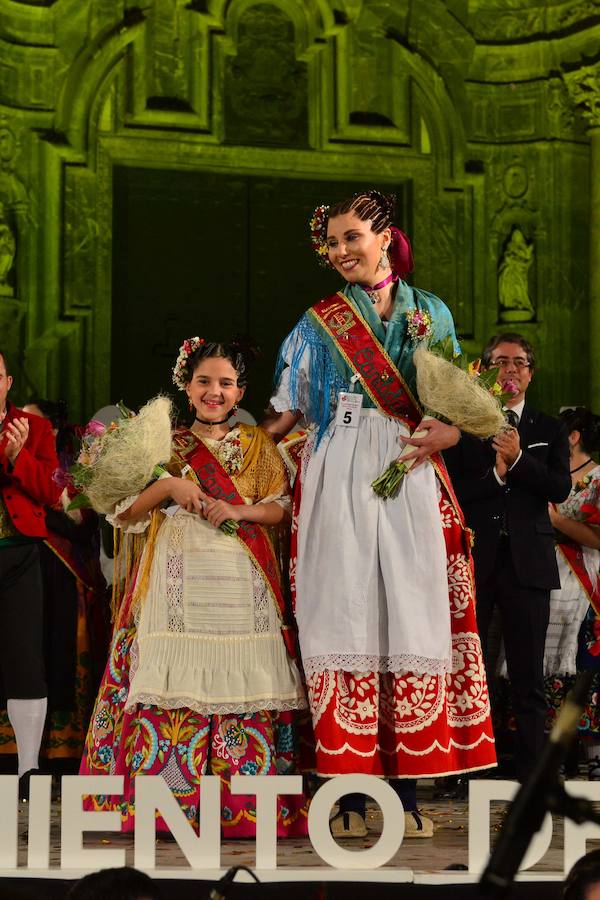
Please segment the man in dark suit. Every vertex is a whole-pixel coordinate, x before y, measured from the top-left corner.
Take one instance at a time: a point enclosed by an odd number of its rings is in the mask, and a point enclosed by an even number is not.
[[[483,368],[499,368],[498,380],[504,385],[512,381],[516,394],[507,404],[507,417],[513,426],[486,443],[463,433],[457,445],[443,453],[468,525],[473,529],[475,538],[473,550],[475,565],[477,618],[486,666],[488,662],[488,634],[494,608],[498,606],[501,612],[503,637],[517,731],[516,761],[518,778],[524,779],[531,770],[543,746],[546,709],[543,674],[544,645],[548,623],[550,591],[560,586],[552,527],[548,512],[548,502],[562,502],[570,492],[569,451],[567,433],[561,422],[530,407],[524,399],[534,371],[534,354],[531,346],[520,334],[504,333],[493,337],[482,354]]]
[[[54,505],[60,497],[61,489],[52,478],[58,466],[54,436],[49,422],[41,417],[27,414],[7,401],[12,382],[5,356],[0,350],[0,635],[0,667],[7,696],[7,711],[17,742],[19,774],[19,795],[21,799],[28,799],[30,775],[38,770],[38,756],[46,714],[46,686],[43,662],[43,599],[38,544],[46,535],[44,504]]]

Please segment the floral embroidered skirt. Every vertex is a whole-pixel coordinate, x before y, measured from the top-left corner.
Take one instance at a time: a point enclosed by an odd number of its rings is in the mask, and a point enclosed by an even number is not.
[[[413,778],[441,776],[495,767],[496,757],[487,682],[475,613],[474,569],[470,546],[470,536],[443,466],[437,465],[439,483],[438,500],[444,540],[452,654],[452,671],[447,674],[423,674],[416,671],[350,671],[334,668],[309,673],[306,680],[316,748],[314,767],[319,775],[329,777],[344,774],[370,774],[379,776]],[[296,479],[291,551],[291,583],[294,592],[297,567],[298,511],[303,501],[301,480]]]
[[[232,795],[229,788],[231,775],[296,774],[296,748],[294,713],[266,711],[234,715],[202,715],[187,708],[167,710],[151,705],[137,706],[132,713],[125,712],[125,703],[129,689],[130,650],[135,637],[135,628],[128,620],[128,611],[124,610],[115,629],[108,662],[90,724],[79,774],[124,775],[124,793],[122,797],[96,796],[87,801],[87,808],[97,810],[120,809],[124,831],[133,831],[135,810],[135,779],[137,775],[162,775],[188,818],[197,825],[201,792],[201,775],[218,775],[221,780],[221,825],[224,838],[254,838],[256,815],[254,795]],[[299,837],[307,834],[307,805],[304,795],[278,797],[278,837]],[[159,816],[156,827],[159,832],[169,829]]]

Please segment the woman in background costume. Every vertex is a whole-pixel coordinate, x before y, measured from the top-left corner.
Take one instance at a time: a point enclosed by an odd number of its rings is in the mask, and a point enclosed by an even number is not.
[[[496,765],[486,681],[474,611],[474,588],[470,538],[439,452],[459,440],[459,430],[434,419],[422,424],[426,436],[410,439],[418,463],[404,478],[398,496],[383,501],[370,484],[398,457],[401,447],[422,421],[412,359],[418,322],[428,324],[431,340],[456,339],[451,314],[440,299],[401,280],[413,268],[409,238],[392,225],[393,198],[368,190],[332,207],[318,207],[310,224],[315,249],[347,282],[339,293],[321,300],[308,310],[282,345],[267,427],[274,435],[285,435],[303,415],[310,428],[295,492],[296,547],[292,549],[292,576],[295,581],[295,608],[316,742],[316,769],[321,776],[356,773],[389,776],[404,803],[407,835],[424,838],[432,834],[432,822],[416,812],[415,779],[481,769]],[[331,826],[335,835],[361,836],[366,833],[364,796],[346,796]]]
[[[133,827],[135,778],[138,774],[163,776],[189,819],[197,825],[202,774],[213,774],[221,777],[221,826],[225,837],[254,837],[256,817],[254,797],[230,794],[230,775],[288,774],[294,772],[294,711],[307,706],[299,671],[289,651],[294,645],[287,625],[279,570],[271,539],[271,527],[289,521],[290,497],[284,466],[271,439],[258,427],[228,423],[231,413],[245,392],[248,356],[237,344],[222,345],[194,337],[183,343],[174,372],[174,382],[187,393],[195,417],[190,429],[177,429],[173,435],[173,457],[168,469],[178,475],[161,477],[137,497],[126,498],[117,507],[114,526],[149,534],[132,589],[125,592],[115,629],[109,660],[90,727],[80,773],[125,775],[124,799],[119,803],[125,831]],[[303,796],[278,798],[278,833],[281,837],[306,834],[306,810]],[[94,799],[94,808],[112,808],[107,797]],[[170,497],[171,507],[161,508]]]

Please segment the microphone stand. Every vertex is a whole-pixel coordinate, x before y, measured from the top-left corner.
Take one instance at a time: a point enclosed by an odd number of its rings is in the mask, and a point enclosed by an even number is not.
[[[555,812],[571,819],[578,824],[588,820],[600,825],[600,815],[589,800],[569,796],[559,778],[559,773],[577,729],[592,681],[594,672],[587,670],[578,674],[574,686],[562,706],[545,747],[536,766],[527,781],[523,783],[512,803],[496,844],[480,880],[480,894],[494,899],[506,896],[518,870],[533,835],[540,830],[547,811]]]

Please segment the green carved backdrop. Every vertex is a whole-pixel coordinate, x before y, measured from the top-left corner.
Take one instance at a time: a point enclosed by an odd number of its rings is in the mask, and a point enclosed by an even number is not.
[[[250,330],[265,347],[249,403],[256,412],[266,401],[275,347],[300,311],[333,285],[331,274],[317,268],[305,243],[307,210],[317,201],[342,197],[351,186],[392,185],[399,196],[399,218],[413,240],[416,262],[414,282],[447,299],[468,349],[474,352],[497,329],[518,329],[534,341],[541,362],[532,389],[538,403],[551,411],[562,404],[593,402],[600,412],[600,125],[599,0],[146,0],[0,0],[0,344],[15,360],[15,397],[21,401],[33,393],[69,399],[74,420],[119,397],[136,404],[168,383],[169,365],[184,334]]]

